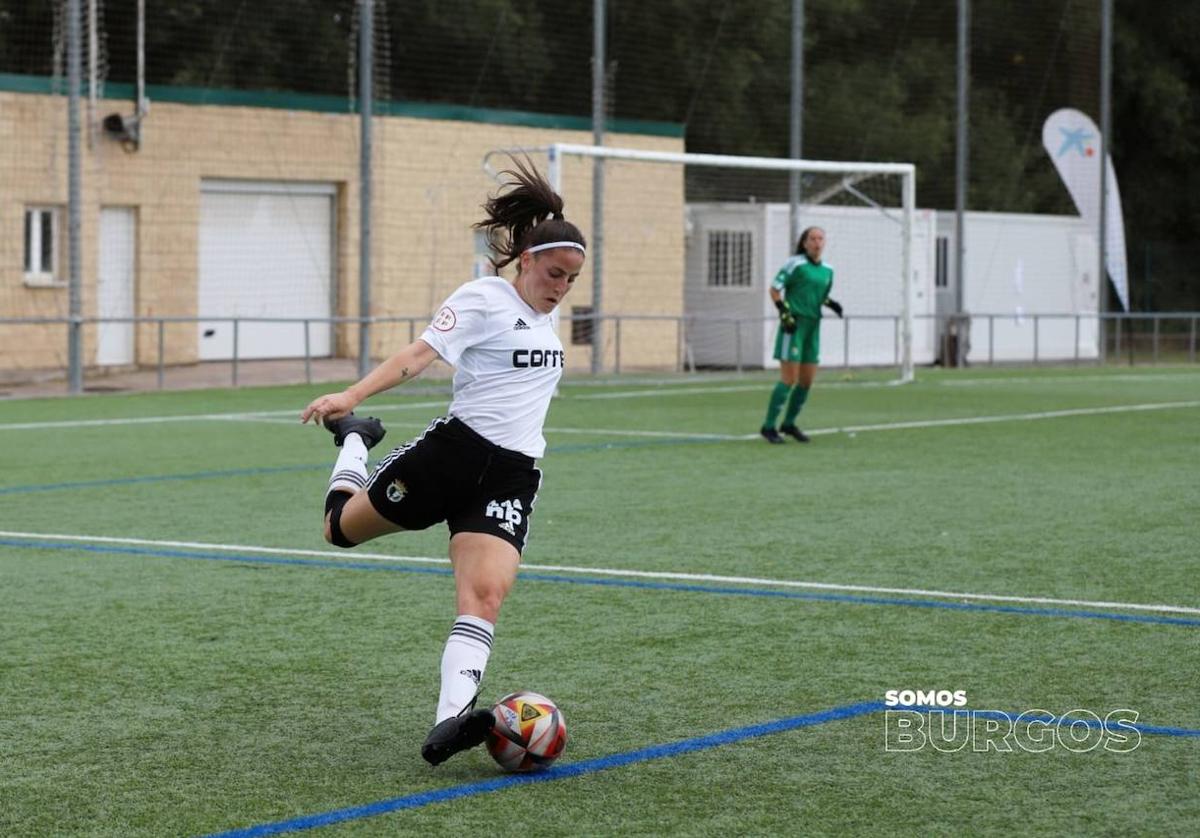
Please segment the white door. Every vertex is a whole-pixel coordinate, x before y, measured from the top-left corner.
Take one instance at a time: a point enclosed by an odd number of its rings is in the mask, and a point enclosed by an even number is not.
[[[97,317],[102,318],[130,318],[134,316],[134,295],[136,218],[134,209],[127,207],[102,207],[100,213],[100,233],[99,272],[97,278]],[[96,363],[100,365],[125,365],[134,363],[134,324],[130,322],[101,322],[97,328],[97,348]]]
[[[330,355],[332,328],[325,320],[332,312],[334,186],[320,183],[284,183],[206,180],[202,183],[199,252],[198,311],[198,351],[201,360],[222,360],[234,357],[234,325],[228,318],[315,318],[309,326],[309,354],[316,358]],[[304,357],[305,336],[303,323],[268,323],[249,321],[237,324],[237,356],[242,359]]]
[[[1082,358],[1099,358],[1099,300],[1097,284],[1094,280],[1099,272],[1097,239],[1091,234],[1076,234],[1071,236],[1071,246],[1074,275],[1071,290],[1072,310],[1080,315],[1077,351]]]

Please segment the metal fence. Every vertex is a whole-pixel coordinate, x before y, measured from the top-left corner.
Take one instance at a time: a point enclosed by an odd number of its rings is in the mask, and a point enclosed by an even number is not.
[[[88,331],[105,325],[128,324],[138,330],[140,363],[85,367],[86,389],[164,389],[181,386],[237,386],[268,383],[305,383],[357,377],[358,355],[336,347],[356,347],[361,318],[179,317],[89,318],[44,317],[40,318],[0,318],[0,328],[38,330],[43,339],[48,328],[61,327],[61,351],[49,357],[45,366],[18,368],[0,363],[0,382],[11,391],[32,383],[50,391],[68,376],[65,348],[72,323],[81,326],[87,343]],[[1160,313],[1123,314],[986,314],[915,317],[913,331],[919,344],[913,356],[916,366],[961,366],[1197,363],[1200,312]],[[706,369],[751,370],[767,367],[776,324],[773,318],[727,318],[671,315],[609,315],[602,317],[562,317],[561,334],[570,354],[587,361],[574,368],[581,371],[590,367],[593,330],[603,330],[601,372],[617,375],[648,371],[687,372]],[[844,321],[828,320],[823,342],[823,366],[841,369],[900,367],[902,354],[899,316],[848,316]],[[284,357],[247,357],[243,348],[245,330],[260,324],[294,324],[303,332],[303,350]],[[168,345],[194,341],[200,323],[229,323],[233,334],[231,357],[216,360],[173,362]],[[417,339],[429,321],[428,315],[370,318],[369,325],[393,349]],[[313,354],[311,335],[315,325],[341,330],[329,355]],[[880,336],[867,352],[861,340],[865,331]]]

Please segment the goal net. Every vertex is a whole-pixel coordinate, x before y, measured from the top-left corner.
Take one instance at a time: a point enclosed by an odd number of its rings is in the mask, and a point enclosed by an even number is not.
[[[557,143],[546,148],[494,150],[484,162],[493,175],[509,163],[504,153],[526,153],[565,198],[568,216],[589,236],[589,256],[583,275],[562,310],[562,334],[571,351],[590,353],[592,372],[662,369],[747,369],[776,367],[773,354],[778,318],[767,291],[774,276],[794,251],[797,231],[810,226],[823,227],[828,237],[823,260],[835,270],[832,296],[845,306],[845,320],[839,320],[826,308],[820,331],[822,366],[885,370],[885,377],[910,380],[914,363],[932,359],[933,303],[933,216],[915,213],[914,167],[910,164],[835,162],[680,153]],[[603,161],[599,196],[601,227],[594,224],[593,175],[597,160]],[[793,222],[791,179],[799,178],[799,200]]]

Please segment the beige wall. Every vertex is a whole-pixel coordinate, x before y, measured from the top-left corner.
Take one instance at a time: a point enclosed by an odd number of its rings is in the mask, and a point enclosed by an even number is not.
[[[142,149],[130,153],[109,137],[94,134],[83,146],[82,272],[84,316],[94,316],[100,206],[136,207],[138,217],[136,311],[139,316],[190,316],[196,314],[200,183],[205,178],[327,182],[337,184],[337,315],[357,315],[359,211],[358,178],[359,121],[357,115],[229,106],[200,106],[155,101],[144,124]],[[428,316],[453,289],[472,276],[475,255],[472,223],[481,217],[480,205],[493,185],[480,168],[485,152],[502,147],[590,142],[590,132],[389,116],[376,119],[372,288],[374,312],[381,316]],[[68,314],[67,289],[27,287],[23,277],[23,213],[28,204],[56,204],[62,211],[60,276],[66,276],[67,152],[64,97],[0,92],[0,317],[56,317]],[[683,301],[683,188],[681,167],[609,164],[606,194],[605,308],[610,313],[679,315]],[[66,340],[63,326],[0,326],[0,370],[65,366]],[[675,328],[664,321],[651,328],[626,323],[622,335],[622,366],[674,366],[676,355]],[[591,235],[591,161],[575,161],[566,165],[563,183],[567,217]],[[167,328],[167,363],[188,363],[196,359],[195,327],[189,324]],[[610,133],[609,145],[682,152],[682,138]],[[374,331],[373,354],[381,358],[408,341],[409,328],[381,326]],[[137,335],[136,354],[141,365],[157,362],[157,331],[145,325]],[[592,303],[592,277],[587,267],[563,308]],[[336,344],[339,355],[357,351],[357,329],[344,327]],[[569,366],[579,369],[590,365],[589,347],[568,345]],[[85,364],[94,358],[94,328],[85,329]],[[101,102],[99,114],[129,110],[128,102]],[[610,326],[607,366],[615,360]]]

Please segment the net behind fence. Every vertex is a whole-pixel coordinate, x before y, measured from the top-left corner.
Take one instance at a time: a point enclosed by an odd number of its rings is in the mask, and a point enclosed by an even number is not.
[[[138,0],[81,0],[84,181],[81,239],[85,364],[97,373],[158,364],[158,326],[129,318],[198,317],[163,329],[167,366],[275,357],[288,361],[353,355],[358,346],[360,94],[362,3],[349,0],[144,4],[145,62],[138,62]],[[371,277],[374,315],[426,317],[457,284],[482,271],[480,249],[468,230],[488,183],[478,177],[478,158],[496,146],[588,141],[591,134],[591,2],[539,3],[459,0],[416,4],[373,2],[372,71],[377,118],[371,159],[375,205]],[[565,308],[571,349],[582,368],[615,369],[735,368],[768,365],[774,321],[764,285],[791,248],[787,173],[678,165],[670,172],[609,160],[602,294],[593,302],[586,275]],[[787,154],[791,2],[699,0],[680,15],[652,5],[609,4],[606,102],[610,144],[775,156]],[[955,26],[945,9],[875,0],[855,6],[807,4],[804,152],[811,157],[914,161],[921,174],[921,205],[945,208],[953,203]],[[975,0],[971,28],[972,207],[1029,212],[1074,211],[1037,141],[1043,115],[1065,105],[1096,113],[1098,3],[1028,4]],[[67,317],[67,1],[28,3],[0,0],[0,176],[11,199],[0,213],[0,317]],[[912,273],[891,283],[897,252],[897,183],[874,173],[803,173],[801,223],[826,227],[836,292],[849,317],[822,322],[822,363],[900,369],[944,356],[946,308],[935,307],[936,239],[946,237],[931,217],[917,211],[908,235]],[[993,250],[1018,262],[997,263],[988,288],[1008,289],[1024,271],[1026,298],[975,305],[971,359],[1067,358],[1101,342],[1085,316],[1078,341],[1076,319],[1092,298],[1036,305],[1040,245],[1019,254],[1010,237]],[[53,371],[67,366],[67,342],[59,325],[0,328],[0,353],[8,370]],[[1151,252],[1131,250],[1136,301],[1172,300],[1186,270]],[[573,216],[591,230],[591,160],[563,161],[563,185]],[[383,355],[409,334],[408,327],[381,322],[373,329],[372,354]],[[1187,340],[1164,328],[1158,339],[1129,322],[1120,349]],[[1078,257],[1068,269],[1083,277],[1095,243],[1076,230]],[[143,66],[151,110],[138,112],[139,66]],[[272,317],[309,317],[310,327],[261,322]],[[236,349],[230,319],[241,318]]]

